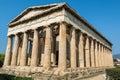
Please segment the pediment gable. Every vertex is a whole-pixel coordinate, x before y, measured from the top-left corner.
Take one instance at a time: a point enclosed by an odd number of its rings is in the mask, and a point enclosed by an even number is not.
[[[63,3],[59,3],[57,4],[53,4],[40,6],[36,6],[28,8],[25,10],[19,15],[8,24],[8,25],[13,23],[20,22],[24,20],[26,20],[37,15],[41,14],[46,11],[58,6],[65,4]]]

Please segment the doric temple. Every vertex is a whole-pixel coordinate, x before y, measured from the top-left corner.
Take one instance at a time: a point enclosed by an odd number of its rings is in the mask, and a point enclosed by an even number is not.
[[[8,41],[7,45],[5,58],[3,68],[10,71],[15,70],[13,71],[40,72],[54,71],[57,73],[55,74],[62,72],[68,72],[80,70],[83,71],[87,69],[101,69],[106,68],[113,67],[112,48],[112,43],[108,40],[101,34],[91,25],[83,18],[76,13],[78,12],[75,11],[65,3],[56,3],[58,4],[54,4],[39,6],[29,7],[14,19],[8,24],[8,32],[7,37],[8,35]]]

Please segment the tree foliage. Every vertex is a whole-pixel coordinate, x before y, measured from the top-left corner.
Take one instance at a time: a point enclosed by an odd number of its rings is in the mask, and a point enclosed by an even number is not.
[[[117,59],[114,58],[113,60],[114,62],[118,62]]]
[[[0,80],[32,80],[32,78],[22,77],[18,77],[11,75],[4,74],[0,74]]]
[[[118,68],[107,69],[106,72],[107,76],[111,77],[111,78],[116,80],[120,80],[120,67],[116,67]]]
[[[1,54],[0,52],[0,67],[2,67],[2,64],[3,66],[5,54]]]

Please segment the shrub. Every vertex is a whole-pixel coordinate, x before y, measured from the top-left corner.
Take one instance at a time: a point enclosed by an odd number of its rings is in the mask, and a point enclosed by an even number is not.
[[[0,66],[1,68],[4,62],[4,60],[5,54],[0,54]]]
[[[11,75],[4,74],[0,74],[0,80],[33,80],[31,78],[23,77],[18,77]]]
[[[106,71],[106,75],[114,79],[120,79],[120,67],[116,67],[118,68],[107,69]]]

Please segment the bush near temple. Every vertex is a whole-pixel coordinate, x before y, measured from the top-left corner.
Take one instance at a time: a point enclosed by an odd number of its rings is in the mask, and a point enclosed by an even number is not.
[[[120,67],[115,67],[117,68],[107,69],[106,72],[107,78],[109,78],[111,80],[112,79],[116,80],[120,80]]]
[[[11,75],[4,74],[0,74],[0,80],[33,80],[31,78],[23,77],[18,77]]]
[[[5,54],[0,53],[0,66],[1,68],[4,62],[4,60]]]

